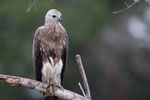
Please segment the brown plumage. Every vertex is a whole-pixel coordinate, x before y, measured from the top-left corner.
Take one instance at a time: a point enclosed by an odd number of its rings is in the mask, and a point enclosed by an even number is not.
[[[61,13],[58,11],[54,9],[50,10],[49,10],[45,18],[45,25],[38,28],[35,33],[33,43],[33,47],[32,56],[34,68],[36,80],[47,83],[51,85],[61,87],[61,83],[63,79],[64,71],[66,63],[66,60],[68,48],[68,39],[66,31],[62,25],[60,23],[60,19]],[[58,98],[51,96],[49,96],[45,94],[45,100],[55,100]]]

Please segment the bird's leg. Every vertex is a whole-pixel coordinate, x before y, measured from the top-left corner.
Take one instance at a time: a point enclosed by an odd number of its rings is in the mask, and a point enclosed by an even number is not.
[[[60,83],[56,83],[53,78],[50,82],[50,86],[61,88],[63,88]]]
[[[57,63],[55,63],[54,62],[53,67],[54,72],[53,73],[49,84],[54,87],[63,88],[60,83],[59,81],[61,80],[59,78],[61,77],[58,77],[57,73],[58,75],[57,71],[58,67],[59,67]],[[56,60],[55,62],[57,62]]]
[[[63,88],[60,83],[58,84],[52,80],[50,83],[50,86],[61,88]]]
[[[61,87],[60,84],[59,85],[56,81],[55,83],[56,80],[55,79],[57,75],[57,67],[59,66],[54,66],[54,70],[53,68],[54,72],[51,78],[50,85],[52,85],[54,87]],[[54,65],[56,65],[55,63]]]

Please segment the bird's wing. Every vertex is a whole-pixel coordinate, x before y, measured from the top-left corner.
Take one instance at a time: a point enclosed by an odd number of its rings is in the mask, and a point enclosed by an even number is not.
[[[66,63],[67,58],[68,54],[68,37],[66,35],[65,39],[66,37],[65,41],[66,39],[65,43],[66,42],[63,48],[62,57],[61,58],[63,62],[63,66],[61,74],[61,83],[62,83],[64,75]]]
[[[39,33],[38,29],[35,34],[33,42],[32,55],[33,64],[35,73],[35,76],[36,80],[41,81],[42,81],[41,68],[42,70],[42,57],[40,49],[41,41],[35,36]]]

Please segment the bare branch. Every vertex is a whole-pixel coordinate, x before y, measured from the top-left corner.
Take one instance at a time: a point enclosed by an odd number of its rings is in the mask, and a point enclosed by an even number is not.
[[[73,100],[90,100],[88,99],[87,98],[80,95],[76,93],[62,88],[54,87],[50,86],[49,88],[49,85],[41,82],[30,79],[18,77],[13,76],[5,75],[0,74],[0,82],[3,82],[12,86],[14,86],[26,88],[32,89],[37,91],[45,93],[49,95],[53,95],[58,97],[62,99]]]
[[[90,91],[88,83],[85,72],[83,66],[81,59],[81,56],[80,55],[76,55],[76,59],[79,69],[83,82],[86,94],[87,98],[91,100],[92,100],[91,97]]]
[[[113,14],[115,14],[123,12],[129,9],[135,5],[136,3],[140,1],[141,0],[133,0],[135,1],[131,4],[130,5],[125,2],[126,8],[124,8],[124,9],[113,12]]]
[[[34,5],[34,8],[37,2],[38,4],[38,0],[30,0],[29,5],[29,6],[26,10],[26,12],[30,12],[31,9]]]
[[[84,96],[86,97],[85,93],[80,83],[80,81],[78,84]]]

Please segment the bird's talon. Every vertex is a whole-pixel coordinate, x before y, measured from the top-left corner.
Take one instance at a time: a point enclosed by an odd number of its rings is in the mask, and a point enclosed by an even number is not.
[[[47,89],[50,88],[51,85],[49,85],[45,88]]]

